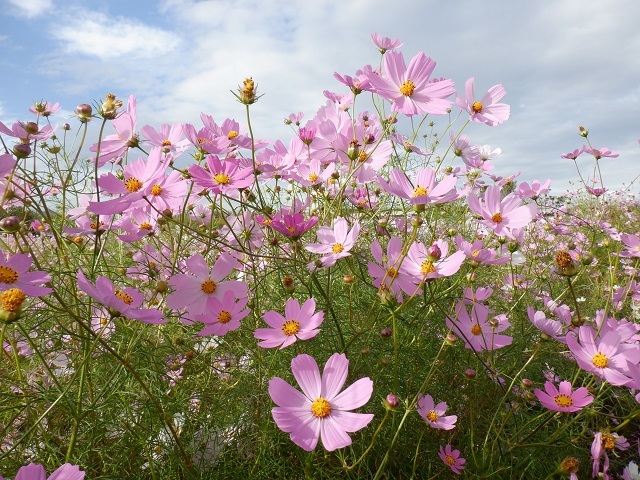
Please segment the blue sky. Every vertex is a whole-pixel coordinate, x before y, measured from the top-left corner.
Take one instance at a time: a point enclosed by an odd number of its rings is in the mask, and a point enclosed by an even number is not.
[[[466,79],[474,75],[478,94],[498,83],[504,84],[512,111],[510,121],[496,128],[474,125],[467,132],[475,143],[500,147],[504,154],[495,161],[498,174],[507,175],[522,170],[521,180],[553,178],[556,194],[571,186],[569,182],[578,178],[572,163],[559,156],[584,144],[576,132],[579,124],[589,129],[594,147],[607,147],[620,152],[620,158],[600,160],[607,188],[619,187],[640,173],[640,121],[640,63],[636,58],[640,47],[640,3],[634,0],[581,1],[577,0],[541,0],[533,2],[458,0],[352,0],[348,1],[224,0],[99,1],[95,0],[0,0],[0,118],[5,124],[30,119],[27,109],[36,100],[60,101],[64,109],[53,122],[65,123],[78,103],[93,103],[111,91],[124,100],[132,93],[138,98],[138,125],[183,122],[199,125],[199,112],[211,114],[218,122],[231,117],[243,123],[244,111],[230,93],[247,76],[253,77],[264,96],[253,108],[252,124],[259,138],[288,140],[291,131],[281,122],[289,113],[303,111],[309,119],[326,100],[322,94],[324,89],[345,93],[344,87],[333,79],[333,71],[351,75],[366,64],[377,64],[379,56],[369,37],[372,31],[403,40],[406,59],[422,50],[438,63],[434,75],[452,78],[460,91]],[[591,163],[586,157],[578,162],[587,170]]]

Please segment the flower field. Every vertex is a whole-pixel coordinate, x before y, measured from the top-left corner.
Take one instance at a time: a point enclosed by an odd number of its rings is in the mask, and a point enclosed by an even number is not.
[[[640,479],[640,207],[637,189],[608,190],[599,165],[620,154],[597,144],[585,127],[576,128],[575,150],[557,157],[576,173],[580,188],[568,194],[550,195],[553,179],[523,180],[491,174],[502,151],[464,133],[470,122],[498,128],[511,115],[502,84],[476,93],[474,77],[458,89],[424,52],[405,59],[400,40],[371,35],[378,61],[350,75],[335,73],[336,90],[315,113],[293,113],[283,121],[292,128],[289,139],[260,139],[250,113],[262,95],[256,78],[245,78],[235,92],[238,121],[202,114],[199,124],[136,122],[136,98],[109,94],[93,105],[81,103],[67,124],[51,124],[50,118],[61,106],[42,100],[11,126],[0,123],[0,347],[0,474],[17,479],[207,479],[211,478],[292,479],[571,478]]]

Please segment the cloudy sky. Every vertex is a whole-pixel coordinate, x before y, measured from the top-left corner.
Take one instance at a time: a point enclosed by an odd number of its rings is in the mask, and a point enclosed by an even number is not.
[[[138,125],[180,122],[199,124],[199,112],[210,113],[219,124],[227,117],[243,122],[245,112],[230,93],[247,76],[253,77],[264,96],[252,109],[252,123],[257,137],[288,142],[291,132],[282,122],[289,113],[303,111],[309,119],[326,100],[321,91],[347,92],[333,77],[333,72],[352,75],[366,64],[378,65],[379,55],[369,36],[374,32],[404,41],[403,52],[408,59],[422,50],[438,63],[434,75],[453,79],[460,91],[466,79],[474,75],[478,94],[498,83],[504,84],[512,110],[509,122],[494,128],[474,124],[467,132],[474,143],[503,148],[503,155],[495,161],[497,174],[509,175],[521,169],[521,180],[553,178],[555,194],[562,191],[578,178],[573,163],[559,156],[583,145],[577,126],[588,127],[593,146],[619,150],[620,158],[600,160],[607,188],[621,187],[640,173],[640,59],[639,1],[635,0],[538,0],[532,3],[509,0],[334,0],[154,0],[0,0],[0,121],[30,120],[27,108],[37,100],[59,101],[64,109],[53,121],[65,123],[78,103],[93,103],[111,91],[124,100],[132,93],[138,97]],[[582,156],[577,162],[588,177],[593,160]]]

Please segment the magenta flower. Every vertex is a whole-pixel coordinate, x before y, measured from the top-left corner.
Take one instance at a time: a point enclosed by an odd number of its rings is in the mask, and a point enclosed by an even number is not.
[[[61,108],[59,102],[52,104],[47,101],[42,102],[36,102],[34,105],[30,106],[29,111],[32,113],[46,117],[58,112]]]
[[[534,204],[522,205],[522,200],[513,194],[509,194],[501,200],[501,190],[499,186],[494,185],[487,188],[484,197],[484,201],[480,201],[471,191],[467,197],[469,209],[474,213],[482,217],[481,223],[488,227],[498,236],[505,236],[512,238],[511,230],[515,228],[521,228],[527,225],[538,212],[538,207]]]
[[[447,326],[457,335],[464,339],[466,348],[479,352],[485,350],[495,350],[510,345],[514,339],[508,335],[499,335],[511,325],[503,314],[492,318],[492,323],[489,323],[488,318],[490,312],[488,308],[482,304],[478,303],[472,304],[471,313],[469,313],[463,301],[458,301],[455,311],[457,316],[455,322],[448,318],[446,321]]]
[[[50,275],[43,271],[39,271],[29,272],[32,262],[31,257],[26,254],[18,253],[10,255],[0,250],[0,291],[8,290],[14,288],[21,290],[26,296],[43,296],[53,292],[52,288],[39,286],[50,281],[51,279]]]
[[[401,268],[402,239],[399,237],[393,237],[388,242],[386,256],[383,256],[382,248],[376,239],[371,245],[371,254],[378,263],[368,262],[368,273],[374,279],[372,285],[380,289],[380,293],[386,296],[390,296],[389,292],[395,293],[398,303],[402,303],[402,292],[410,296],[421,293],[421,290],[417,284],[416,279]]]
[[[198,165],[193,165],[189,167],[189,173],[193,178],[194,183],[199,186],[210,189],[215,194],[229,194],[238,190],[246,188],[252,185],[254,181],[253,172],[251,168],[239,168],[239,162],[232,158],[228,158],[222,161],[215,155],[208,155],[206,158],[207,170]]]
[[[431,279],[434,279],[453,275],[459,270],[465,258],[464,252],[458,251],[448,256],[449,250],[449,246],[447,242],[443,240],[437,240],[428,248],[420,242],[413,242],[401,267],[401,270],[408,273],[414,277],[418,283]]]
[[[448,407],[445,402],[441,402],[436,405],[435,406],[433,398],[429,395],[418,394],[418,399],[417,410],[421,417],[431,425],[431,427],[438,429],[449,430],[453,429],[457,420],[457,415],[444,416],[445,413]]]
[[[194,315],[192,319],[205,324],[205,328],[197,333],[201,336],[213,335],[222,336],[230,331],[237,330],[241,326],[240,321],[250,313],[250,309],[245,309],[248,302],[248,297],[242,297],[237,301],[233,291],[226,291],[221,300],[215,297],[210,297],[206,303],[206,313]]]
[[[165,124],[161,124],[159,133],[150,125],[145,125],[141,130],[142,135],[148,140],[145,144],[161,148],[163,153],[172,153],[174,158],[178,156],[190,147],[190,141],[186,139],[183,130],[183,125],[180,123],[174,123],[173,125]]]
[[[211,297],[223,298],[227,291],[234,292],[236,298],[244,298],[248,296],[247,286],[244,282],[233,280],[223,281],[234,269],[239,267],[239,261],[227,253],[222,253],[217,260],[213,267],[209,268],[204,258],[198,254],[194,255],[185,261],[186,267],[190,274],[176,274],[169,279],[168,283],[175,290],[165,298],[168,308],[177,309],[188,307],[190,315],[207,314],[207,300]]]
[[[404,172],[399,169],[393,169],[390,175],[389,182],[387,182],[380,176],[377,177],[381,185],[386,191],[401,198],[409,200],[412,205],[440,204],[451,202],[459,198],[460,194],[455,187],[457,179],[452,175],[447,175],[436,183],[435,172],[428,167],[426,167],[418,172],[413,183],[411,183]]]
[[[547,179],[547,181],[542,185],[539,180],[534,180],[530,186],[527,182],[523,182],[519,184],[516,193],[521,199],[530,198],[534,200],[540,196],[548,192],[551,183],[551,179]]]
[[[633,257],[640,258],[640,238],[638,235],[622,233],[620,235],[620,239],[626,248],[618,254],[622,257]]]
[[[45,468],[39,464],[31,463],[28,465],[24,466],[19,469],[14,479],[15,480],[83,480],[85,476],[86,472],[82,471],[78,466],[67,463],[63,465],[56,470],[47,478]],[[0,475],[0,480],[4,480],[4,476]]]
[[[506,94],[506,92],[501,84],[496,85],[490,88],[479,101],[474,100],[474,78],[472,77],[465,82],[465,91],[466,99],[457,94],[456,102],[458,107],[470,113],[470,120],[474,122],[483,123],[489,126],[495,126],[501,124],[509,118],[510,112],[510,106],[502,103],[498,103]]]
[[[111,280],[103,276],[98,276],[95,286],[90,283],[81,270],[78,270],[77,275],[79,289],[101,304],[109,308],[111,316],[120,316],[152,324],[160,324],[168,321],[160,310],[154,309],[145,309],[139,308],[142,304],[143,300],[143,296],[135,289],[129,287],[116,290]]]
[[[533,307],[529,306],[527,308],[528,318],[535,327],[543,333],[556,340],[566,345],[566,327],[569,326],[560,321],[547,318],[543,311],[534,311]]]
[[[109,215],[123,212],[131,208],[148,207],[147,199],[160,211],[173,206],[164,199],[169,192],[171,197],[178,198],[183,195],[186,190],[185,184],[178,181],[180,176],[179,172],[173,172],[167,177],[165,171],[171,159],[163,157],[160,148],[156,147],[150,153],[146,161],[141,158],[136,161],[126,165],[123,169],[123,179],[119,178],[112,173],[100,176],[98,184],[102,190],[113,195],[121,195],[117,198],[107,199],[101,197],[99,202],[90,201],[87,210],[92,213]],[[166,188],[175,183],[177,187]]]
[[[616,151],[612,151],[606,147],[599,149],[583,146],[584,153],[588,153],[592,155],[597,160],[598,160],[604,157],[617,158],[620,154]]]
[[[440,446],[439,456],[444,463],[456,474],[461,474],[461,472],[465,467],[463,466],[466,461],[466,459],[460,457],[460,451],[456,449],[457,450],[452,450],[451,445],[448,443],[444,449]]]
[[[558,412],[576,412],[593,402],[594,398],[589,395],[586,387],[581,387],[572,392],[572,384],[568,381],[561,381],[558,389],[551,381],[547,381],[544,386],[545,390],[535,389],[534,393],[543,406],[550,410]]]
[[[579,328],[577,337],[574,333],[566,335],[567,345],[580,367],[584,370],[603,378],[611,384],[618,386],[629,382],[627,362],[637,365],[640,360],[640,350],[634,345],[623,343],[617,331],[609,330],[602,336],[595,339],[595,333],[592,327],[588,325],[583,325]]]
[[[601,457],[604,457],[604,460],[602,470],[602,478],[608,480],[612,478],[612,477],[608,475],[608,469],[610,464],[608,452],[612,452],[616,449],[621,450],[626,450],[630,446],[625,437],[617,434],[617,432],[607,433],[598,432],[594,434],[594,439],[591,446],[592,468],[592,477],[598,477],[600,472],[600,465]]]
[[[320,259],[322,263],[322,267],[329,267],[335,264],[338,259],[351,255],[349,252],[357,240],[359,233],[360,226],[358,221],[354,222],[353,226],[350,230],[346,220],[340,216],[335,219],[333,229],[327,226],[319,227],[316,233],[319,243],[312,243],[305,246],[305,249],[313,253],[326,255]],[[313,268],[315,264],[311,262],[309,269]]]
[[[278,217],[274,216],[274,218],[270,224],[272,228],[282,234],[295,240],[299,239],[304,234],[316,225],[318,221],[318,218],[314,216],[305,221],[304,219],[304,215],[300,213],[294,213],[292,214],[284,214]]]
[[[290,298],[285,305],[285,316],[275,311],[268,311],[264,313],[264,320],[272,328],[259,328],[254,333],[254,337],[263,341],[257,344],[264,348],[271,348],[278,347],[282,349],[292,344],[297,340],[307,340],[316,336],[320,331],[318,328],[324,318],[324,312],[320,312],[314,313],[316,306],[316,301],[312,298],[307,299],[301,306],[296,299]]]
[[[444,100],[455,92],[454,83],[450,80],[430,81],[430,76],[437,63],[422,53],[415,55],[407,68],[402,52],[391,51],[384,55],[384,75],[370,74],[369,81],[380,96],[393,102],[392,110],[410,116],[418,114],[426,114],[445,115],[452,104],[451,100]]]
[[[402,47],[404,43],[397,39],[392,39],[388,37],[383,37],[378,33],[372,33],[371,37],[374,44],[380,51],[383,55],[387,51],[394,50]]]
[[[352,441],[348,433],[356,432],[370,423],[374,415],[349,412],[368,403],[373,391],[373,382],[367,377],[358,380],[340,393],[347,377],[349,362],[344,354],[335,353],[328,359],[321,378],[316,361],[309,355],[301,354],[294,358],[291,363],[293,374],[302,390],[302,394],[278,376],[269,381],[269,394],[277,407],[272,409],[272,415],[278,427],[283,431],[289,433],[292,441],[306,451],[314,450],[320,437],[326,450],[331,451],[351,445]]]

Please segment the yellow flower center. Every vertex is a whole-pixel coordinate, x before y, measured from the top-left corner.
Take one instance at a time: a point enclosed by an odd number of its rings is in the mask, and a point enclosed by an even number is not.
[[[436,272],[436,270],[432,263],[429,261],[423,261],[421,265],[421,272],[423,275],[427,275],[431,273]]]
[[[308,178],[308,179],[310,182],[314,182],[318,179],[318,175],[314,173],[311,173]]]
[[[229,184],[230,180],[229,176],[224,173],[219,173],[215,175],[214,176],[214,180],[220,185],[225,185]]]
[[[17,288],[11,288],[0,293],[0,309],[11,312],[15,311],[19,309],[26,298],[26,296],[23,291]]]
[[[608,365],[608,360],[607,356],[598,351],[593,357],[592,362],[596,368],[606,368]]]
[[[104,226],[104,222],[92,222],[90,225],[90,229],[96,230],[97,229],[103,226]]]
[[[474,257],[474,258],[478,256],[480,252],[478,249],[476,249],[472,251],[472,257]]]
[[[500,212],[498,212],[491,217],[491,220],[497,223],[501,223],[503,220],[503,218]]]
[[[6,283],[11,284],[16,282],[19,278],[19,274],[12,268],[4,265],[0,265],[0,283]]]
[[[368,154],[364,151],[360,151],[358,155],[358,161],[362,163],[363,162],[364,162],[369,158],[369,154]]]
[[[451,466],[455,465],[456,462],[454,458],[450,455],[446,455],[445,458],[446,463]]]
[[[483,106],[481,102],[479,101],[477,101],[472,104],[472,109],[474,113],[480,113],[482,110]]]
[[[291,226],[287,227],[287,230],[292,234],[296,233],[295,232],[295,228],[294,226]]]
[[[133,193],[138,191],[143,187],[143,183],[135,177],[131,177],[124,181],[125,185],[125,186],[129,192]]]
[[[334,253],[339,254],[337,253],[341,253],[344,249],[343,245],[341,243],[338,243],[334,244],[332,249]]]
[[[602,446],[607,450],[613,450],[615,447],[615,438],[613,435],[609,434],[603,434],[601,438],[602,442]]]
[[[218,315],[218,319],[219,323],[225,324],[229,322],[232,318],[231,314],[227,311],[226,310],[222,310]]]
[[[281,328],[281,329],[284,334],[288,336],[294,335],[298,333],[300,329],[300,323],[295,320],[286,320]]]
[[[239,133],[237,131],[233,130],[232,130],[228,132],[227,137],[230,141],[231,140],[235,138],[238,137]]]
[[[156,184],[152,186],[151,190],[151,194],[155,196],[157,196],[161,194],[162,192],[162,187]]]
[[[140,224],[139,228],[142,230],[152,230],[152,226],[151,224],[147,222],[144,222]]]
[[[570,397],[564,394],[558,394],[554,396],[554,402],[560,407],[571,407],[573,404],[573,399]]]
[[[398,272],[392,267],[387,270],[387,275],[392,278],[395,278],[398,274]]]
[[[210,279],[206,279],[201,285],[201,290],[206,294],[212,294],[216,291],[217,287],[216,283],[212,280]]]
[[[324,418],[330,415],[332,409],[330,404],[324,397],[320,397],[313,401],[311,407],[311,411],[314,416],[318,418]]]
[[[124,301],[127,305],[129,305],[133,302],[133,298],[128,294],[125,292],[121,290],[117,290],[114,295]]]
[[[170,146],[172,145],[170,140],[168,139],[167,139],[163,141],[161,145],[164,147]]]
[[[400,88],[400,92],[405,96],[409,96],[413,95],[415,89],[415,85],[412,81],[408,80],[402,84]]]
[[[427,413],[426,417],[430,422],[434,422],[439,418],[437,413],[433,410],[431,410]]]
[[[556,255],[556,260],[555,258],[556,264],[560,267],[566,267],[571,263],[572,259],[569,253],[565,251],[559,251]]]
[[[562,471],[566,473],[576,473],[579,469],[579,460],[574,457],[568,457],[562,461],[561,466]]]
[[[424,187],[419,186],[415,188],[412,196],[414,198],[422,196],[426,196],[428,194],[428,190]]]
[[[482,331],[479,325],[475,323],[471,329],[471,332],[475,335],[481,335],[482,333]]]

